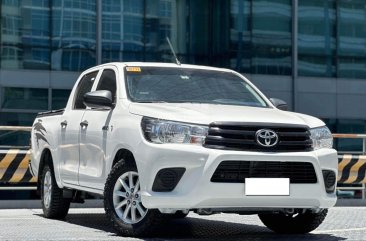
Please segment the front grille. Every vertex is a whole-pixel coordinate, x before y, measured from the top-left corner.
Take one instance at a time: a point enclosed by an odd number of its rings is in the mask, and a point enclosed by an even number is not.
[[[211,178],[211,182],[234,183],[245,183],[245,178],[289,178],[291,183],[317,183],[317,179],[315,171],[313,166],[311,163],[301,162],[284,162],[262,161],[222,161],[219,165]]]
[[[229,150],[250,151],[286,152],[311,151],[312,150],[312,141],[310,137],[310,132],[308,127],[299,125],[277,125],[255,124],[255,125],[235,123],[215,122],[210,124],[207,136],[205,140],[204,147],[208,148]],[[262,146],[258,144],[255,137],[256,132],[261,129],[268,129],[274,131],[278,136],[278,142],[275,146],[271,147]]]

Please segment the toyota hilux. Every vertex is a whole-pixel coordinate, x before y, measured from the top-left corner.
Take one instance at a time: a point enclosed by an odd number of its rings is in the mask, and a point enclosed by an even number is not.
[[[232,70],[203,66],[179,64],[130,62],[103,64],[84,71],[75,83],[65,109],[39,113],[34,122],[32,132],[32,158],[30,168],[38,178],[44,216],[48,218],[64,218],[68,213],[70,202],[81,202],[87,192],[103,197],[106,214],[118,233],[127,236],[139,236],[149,233],[165,220],[184,217],[191,211],[204,215],[218,213],[257,214],[265,226],[278,233],[305,233],[316,229],[323,221],[329,208],[336,203],[337,152],[332,148],[332,135],[324,122],[312,116],[287,111],[286,103],[278,99],[269,99],[242,75]]]

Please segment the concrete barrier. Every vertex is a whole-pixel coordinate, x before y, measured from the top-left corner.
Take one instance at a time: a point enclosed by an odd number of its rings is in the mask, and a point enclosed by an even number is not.
[[[33,177],[29,169],[28,170],[28,166],[30,159],[30,150],[10,149],[8,150],[0,150],[0,183],[36,183],[38,178]]]

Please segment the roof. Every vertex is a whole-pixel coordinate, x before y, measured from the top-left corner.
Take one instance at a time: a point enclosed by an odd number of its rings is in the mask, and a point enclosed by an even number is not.
[[[199,65],[183,64],[179,65],[174,63],[150,62],[112,62],[103,64],[90,68],[91,69],[106,65],[114,65],[122,68],[128,66],[141,67],[145,66],[158,67],[163,67],[182,68],[188,68],[201,69],[212,70],[229,72],[233,72],[233,70],[228,69],[224,68],[220,68],[207,66]]]

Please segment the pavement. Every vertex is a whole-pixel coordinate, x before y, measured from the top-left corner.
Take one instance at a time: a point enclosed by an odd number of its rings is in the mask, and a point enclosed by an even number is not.
[[[103,208],[72,208],[65,220],[51,220],[44,218],[40,209],[6,209],[0,210],[0,241],[13,240],[97,240],[193,240],[251,240],[255,241],[270,240],[287,240],[291,241],[306,240],[332,241],[345,240],[366,240],[366,207],[336,207],[329,210],[328,216],[322,225],[316,230],[309,234],[303,235],[277,235],[266,228],[260,221],[257,215],[253,215],[245,216],[233,214],[217,214],[209,216],[201,216],[191,213],[186,218],[178,220],[173,220],[161,227],[158,232],[151,237],[139,239],[117,236],[105,216]]]

